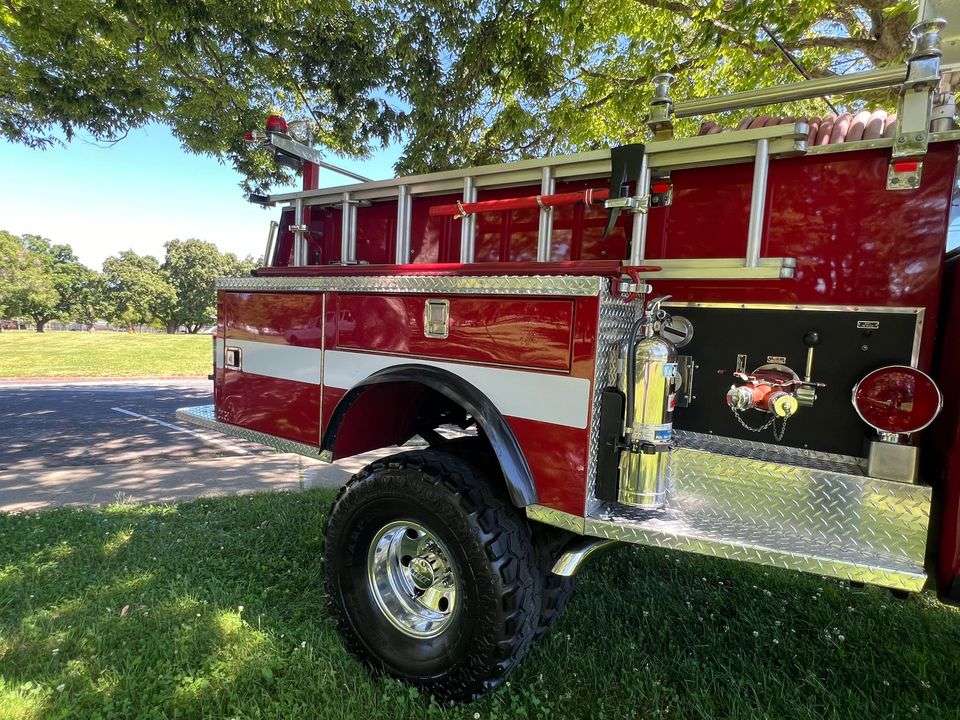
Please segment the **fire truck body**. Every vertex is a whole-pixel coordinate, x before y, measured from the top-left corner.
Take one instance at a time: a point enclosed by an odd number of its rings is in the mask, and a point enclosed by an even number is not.
[[[955,370],[960,365],[958,256],[945,254],[949,223],[957,211],[959,131],[924,115],[922,137],[902,153],[901,135],[811,147],[804,121],[675,140],[670,135],[667,83],[651,113],[654,141],[638,146],[319,189],[308,148],[303,191],[265,199],[284,206],[262,268],[250,278],[225,278],[218,285],[218,322],[214,345],[214,406],[179,410],[186,421],[327,461],[423,438],[437,452],[364,470],[337,502],[327,540],[343,550],[327,580],[348,646],[376,666],[450,697],[468,697],[499,682],[544,619],[562,609],[568,581],[588,554],[612,541],[633,542],[800,570],[912,592],[925,586],[930,556],[938,554],[936,581],[944,595],[960,597],[960,399]],[[514,558],[514,576],[531,553],[544,612],[510,636],[511,651],[478,677],[449,679],[457,657],[445,628],[475,600],[463,577],[470,554],[414,510],[407,484],[418,471],[429,485],[445,472],[458,476],[450,496],[476,503],[461,477],[476,471],[504,501],[488,499],[505,538],[530,520],[533,538]],[[943,100],[941,81],[910,85],[911,74],[931,56],[921,33],[910,66],[863,83],[903,85],[899,132],[909,125],[913,91]],[[362,524],[351,493],[378,519],[364,548],[350,546],[347,516]],[[468,441],[450,441],[438,429],[459,425]],[[708,101],[672,108],[676,116],[713,107]],[[394,499],[378,506],[375,487]]]

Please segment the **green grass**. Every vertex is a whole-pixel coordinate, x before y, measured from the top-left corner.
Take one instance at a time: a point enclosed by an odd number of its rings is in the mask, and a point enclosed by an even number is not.
[[[211,372],[212,360],[210,335],[200,335],[105,332],[62,332],[0,331],[0,378],[87,377],[204,376]]]
[[[332,494],[316,490],[300,494],[271,494],[196,501],[174,506],[116,505],[98,509],[58,509],[35,514],[0,517],[0,718],[336,718],[611,718],[956,718],[960,705],[960,612],[925,595],[899,602],[880,589],[855,590],[838,581],[656,550],[624,547],[602,554],[583,571],[574,601],[554,633],[537,646],[507,686],[471,706],[444,708],[395,681],[371,678],[342,649],[322,602],[323,521]]]

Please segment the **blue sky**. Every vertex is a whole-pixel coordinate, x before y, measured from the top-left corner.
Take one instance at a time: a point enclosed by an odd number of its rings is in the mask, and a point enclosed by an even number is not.
[[[162,257],[164,242],[176,238],[198,237],[241,255],[262,255],[269,221],[277,215],[276,209],[265,210],[247,203],[239,185],[241,178],[233,169],[211,157],[187,153],[165,127],[151,126],[131,133],[126,139],[112,146],[101,146],[79,138],[65,146],[40,151],[0,141],[0,228],[16,234],[35,233],[59,243],[69,243],[83,262],[98,270],[106,257],[127,249]],[[333,162],[375,179],[393,177],[392,166],[401,151],[398,146],[379,151],[371,160],[361,161],[330,157]],[[343,178],[322,170],[321,185],[342,184]]]

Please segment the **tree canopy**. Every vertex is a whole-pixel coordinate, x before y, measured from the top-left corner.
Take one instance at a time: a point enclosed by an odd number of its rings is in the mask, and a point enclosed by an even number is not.
[[[117,141],[133,128],[152,122],[166,123],[189,151],[212,154],[230,162],[258,189],[287,177],[268,155],[241,142],[242,131],[260,126],[271,107],[308,122],[321,149],[361,157],[378,144],[400,140],[406,144],[397,171],[421,171],[592,147],[636,139],[642,132],[650,94],[649,79],[658,71],[678,74],[677,99],[800,79],[766,33],[769,29],[815,75],[863,69],[902,58],[916,7],[916,0],[692,0],[324,0],[181,0],[65,0],[52,7],[48,0],[0,0],[0,137],[38,147],[50,146],[83,131],[99,141]],[[793,112],[825,111],[821,101],[809,101],[786,109]]]

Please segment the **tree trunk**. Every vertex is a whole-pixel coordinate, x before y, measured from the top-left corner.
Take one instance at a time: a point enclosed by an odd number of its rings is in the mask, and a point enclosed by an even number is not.
[[[41,333],[45,332],[45,327],[48,321],[43,319],[42,321],[38,320],[36,323],[36,332]]]

